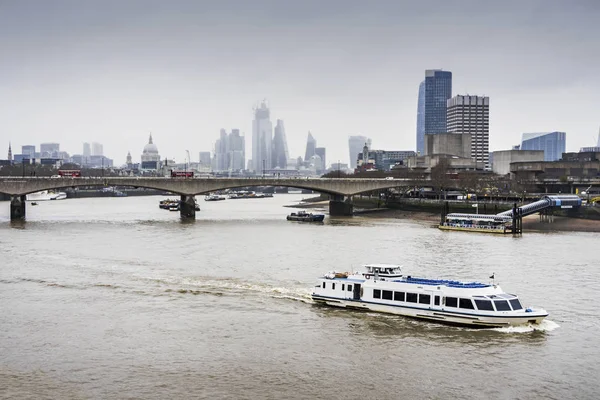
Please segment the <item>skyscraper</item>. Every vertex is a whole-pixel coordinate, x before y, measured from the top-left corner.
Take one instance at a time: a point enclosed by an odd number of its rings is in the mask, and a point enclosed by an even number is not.
[[[326,158],[326,148],[324,147],[319,147],[315,148],[315,154],[319,156],[320,157],[322,166],[322,170],[323,170],[327,169]]]
[[[521,146],[520,147],[521,150],[544,150],[544,161],[555,161],[562,158],[562,154],[566,151],[566,132],[558,132],[553,132],[527,133],[523,133]]]
[[[253,168],[255,173],[259,173],[272,165],[272,134],[273,130],[271,121],[270,120],[270,111],[265,101],[263,99],[259,107],[255,108],[254,113],[252,140],[252,152]]]
[[[484,169],[490,169],[489,160],[489,97],[457,95],[447,101],[447,132],[460,134],[467,133],[471,135],[471,157],[475,162],[483,163]]]
[[[35,145],[24,145],[22,146],[22,150],[21,152],[25,159],[26,158],[31,160],[35,159]]]
[[[207,168],[205,167],[210,167],[211,163],[211,156],[210,152],[202,151],[203,152],[199,152],[199,161],[201,166]]]
[[[417,150],[420,154],[424,154],[424,135],[427,134],[447,133],[446,117],[447,101],[452,95],[452,74],[450,71],[436,70],[425,70],[425,80],[419,85],[419,97],[417,115]]]
[[[362,152],[366,142],[368,148],[371,148],[371,140],[365,136],[359,136],[349,136],[349,166],[351,169],[355,169],[357,164],[358,154]]]
[[[215,142],[215,147],[213,163],[213,170],[218,171],[237,171],[245,169],[245,137],[240,135],[239,129],[233,129],[231,133],[227,134],[225,129],[221,129],[219,139]]]
[[[278,119],[274,131],[273,144],[272,167],[277,168],[286,169],[288,161],[289,155],[287,141],[284,124],[282,120]]]
[[[60,151],[60,144],[58,143],[41,143],[40,148],[40,158],[58,158],[58,154]]]
[[[424,150],[425,120],[425,80],[419,84],[418,104],[417,115],[417,134],[416,138],[417,142],[416,149],[420,152],[420,156],[424,154]]]
[[[99,143],[93,142],[91,145],[91,155],[94,156],[103,156],[103,145]]]
[[[82,155],[85,157],[89,158],[92,154],[91,152],[91,148],[90,143],[86,142],[84,142],[83,145],[83,151]]]
[[[9,161],[12,161],[13,160],[12,153],[11,143],[9,141],[8,154],[7,160]]]
[[[245,170],[245,137],[240,135],[239,129],[232,129],[232,132],[228,136],[228,169],[235,171]]]
[[[312,132],[308,132],[307,141],[304,160],[305,162],[310,160],[311,157],[315,155],[315,151],[317,144],[316,140],[314,138],[311,133]]]
[[[228,168],[228,164],[227,160],[228,156],[228,141],[227,134],[225,129],[221,129],[219,139],[215,143],[214,155],[213,164],[214,162],[213,169],[215,171],[226,171]]]

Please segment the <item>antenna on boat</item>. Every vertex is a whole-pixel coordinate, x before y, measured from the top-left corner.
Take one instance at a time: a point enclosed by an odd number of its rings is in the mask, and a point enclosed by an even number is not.
[[[493,272],[491,276],[488,278],[492,279],[492,283],[495,287],[495,273]]]

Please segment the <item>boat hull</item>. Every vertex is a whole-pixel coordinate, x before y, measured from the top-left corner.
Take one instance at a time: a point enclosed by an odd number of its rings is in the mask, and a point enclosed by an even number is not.
[[[528,315],[493,316],[473,315],[456,313],[447,311],[442,308],[437,309],[429,308],[394,306],[380,304],[357,300],[351,300],[334,298],[312,294],[312,299],[319,304],[350,309],[377,312],[421,319],[439,323],[463,326],[474,328],[490,328],[536,324],[540,323],[549,315],[546,313],[523,313]]]
[[[308,217],[288,216],[287,215],[287,220],[289,221],[304,222],[323,222],[325,216],[323,215],[315,215]]]
[[[461,227],[440,225],[437,227],[441,230],[454,231],[475,232],[479,233],[496,234],[502,235],[511,234],[513,231],[506,229],[493,229],[479,228]]]

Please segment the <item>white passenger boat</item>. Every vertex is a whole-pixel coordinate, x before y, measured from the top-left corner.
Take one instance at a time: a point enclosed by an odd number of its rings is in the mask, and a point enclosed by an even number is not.
[[[67,193],[63,192],[41,191],[39,192],[31,193],[26,196],[27,201],[39,201],[58,200],[62,200],[67,198]]]
[[[529,324],[539,324],[548,314],[544,309],[524,308],[516,295],[506,293],[495,283],[462,282],[449,280],[417,278],[403,275],[400,266],[384,264],[365,265],[366,272],[331,272],[320,278],[312,293],[312,298],[317,302],[333,306],[395,314],[445,323],[474,327],[498,327]]]

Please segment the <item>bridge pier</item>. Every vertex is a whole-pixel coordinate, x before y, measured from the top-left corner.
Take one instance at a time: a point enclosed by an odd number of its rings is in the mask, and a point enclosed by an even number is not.
[[[180,206],[179,204],[180,214],[181,218],[190,219],[195,219],[196,211],[196,205],[195,196],[191,195],[181,195],[180,200]]]
[[[329,212],[330,216],[353,216],[353,205],[351,202],[351,197],[349,196],[345,198],[343,195],[331,195],[329,205]]]
[[[10,209],[10,217],[11,221],[14,220],[25,219],[26,213],[26,195],[18,195],[16,196],[11,196]]]

